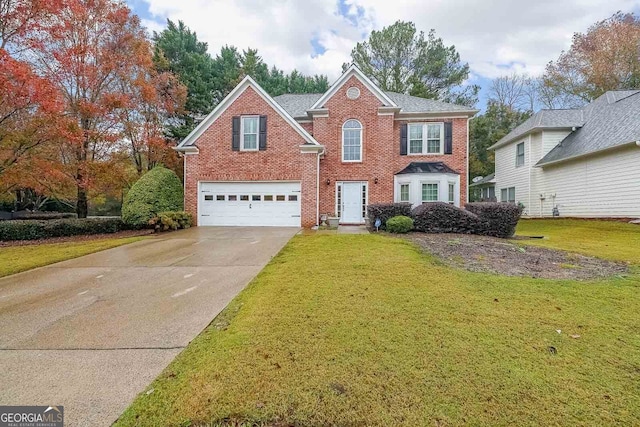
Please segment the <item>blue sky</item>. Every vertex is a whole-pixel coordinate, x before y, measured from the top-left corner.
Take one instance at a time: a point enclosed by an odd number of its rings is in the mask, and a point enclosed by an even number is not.
[[[289,71],[295,68],[306,74],[327,74],[331,80],[338,77],[343,62],[348,62],[350,50],[359,41],[365,39],[372,30],[381,28],[398,20],[413,21],[420,30],[427,31],[433,27],[446,44],[454,44],[464,61],[469,63],[471,68],[470,83],[481,85],[479,108],[485,106],[491,78],[515,72],[525,72],[535,76],[541,74],[547,62],[556,58],[562,50],[570,47],[572,33],[586,30],[590,24],[608,17],[617,11],[640,11],[640,0],[539,0],[527,3],[508,0],[451,0],[426,3],[422,0],[315,0],[303,2],[295,0],[262,0],[259,4],[252,0],[223,1],[219,0],[126,0],[150,31],[160,31],[168,19],[181,20],[209,44],[209,49],[213,56],[225,43],[243,49],[248,47],[257,48],[267,63]]]

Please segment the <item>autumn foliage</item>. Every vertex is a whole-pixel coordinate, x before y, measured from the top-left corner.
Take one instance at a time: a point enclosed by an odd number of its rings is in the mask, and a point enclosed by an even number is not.
[[[170,141],[164,135],[165,121],[184,106],[186,95],[185,87],[170,73],[156,71],[152,58],[152,47],[138,18],[122,3],[109,0],[71,0],[49,1],[0,0],[0,36],[0,124],[0,181],[4,191],[26,186],[77,201],[77,212],[80,217],[86,216],[88,200],[95,194],[117,194],[140,174],[160,163],[172,166],[178,163]]]

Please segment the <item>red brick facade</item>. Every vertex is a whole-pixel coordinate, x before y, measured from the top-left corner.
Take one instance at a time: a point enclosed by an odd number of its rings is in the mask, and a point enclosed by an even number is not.
[[[198,154],[187,154],[185,162],[185,210],[197,218],[198,182],[209,181],[301,181],[302,186],[301,203],[302,227],[310,227],[316,224],[316,197],[317,155],[313,153],[301,153],[300,147],[305,141],[271,106],[249,86],[217,119],[197,140]],[[266,115],[268,124],[267,147],[266,151],[232,151],[232,117],[242,115]]]
[[[283,180],[302,181],[302,225],[306,228],[317,224],[317,213],[330,213],[336,211],[336,181],[363,181],[368,183],[368,203],[392,202],[394,195],[394,174],[412,162],[441,161],[460,173],[460,204],[467,201],[467,117],[455,118],[396,120],[393,112],[379,113],[378,108],[384,104],[357,78],[352,75],[324,105],[328,112],[328,117],[319,115],[301,124],[326,151],[320,160],[319,187],[316,186],[318,156],[314,153],[301,153],[300,145],[305,142],[298,132],[249,86],[197,140],[198,154],[186,155],[185,209],[197,217],[198,181],[260,181]],[[452,121],[453,141],[452,155],[400,155],[400,128],[403,123]],[[268,115],[267,150],[254,152],[231,151],[232,116],[249,115]],[[342,163],[342,126],[347,119],[356,119],[363,125],[362,162]],[[360,88],[360,96],[354,100],[347,98],[346,90],[354,86]],[[315,203],[319,193],[319,208]]]

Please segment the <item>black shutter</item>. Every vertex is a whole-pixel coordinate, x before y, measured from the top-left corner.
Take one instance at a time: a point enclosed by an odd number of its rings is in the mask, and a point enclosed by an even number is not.
[[[232,150],[235,151],[239,151],[240,149],[240,118],[239,116],[236,116],[232,117]]]
[[[259,121],[259,150],[263,151],[266,150],[267,146],[267,116],[260,116]]]
[[[445,122],[444,125],[444,154],[452,154],[452,123],[450,122]]]
[[[408,128],[407,124],[402,124],[400,128],[400,154],[403,155],[407,155],[408,151],[407,146],[407,134]]]

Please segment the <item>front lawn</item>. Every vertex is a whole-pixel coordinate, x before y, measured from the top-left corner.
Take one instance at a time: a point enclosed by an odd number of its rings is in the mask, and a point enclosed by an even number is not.
[[[193,425],[259,425],[274,426],[305,425],[439,426],[462,425],[640,425],[640,394],[637,381],[640,370],[640,277],[636,275],[584,282],[548,280],[474,273],[448,267],[402,239],[373,235],[315,235],[296,236],[210,326],[195,339],[147,390],[141,394],[119,420],[118,426]]]
[[[518,225],[516,234],[524,236],[545,236],[544,240],[528,240],[523,243],[571,251],[612,260],[626,261],[640,265],[640,225],[614,221],[583,220],[577,219],[522,219]]]
[[[84,240],[59,243],[52,243],[32,244],[21,246],[14,246],[0,247],[0,277],[6,276],[24,271],[96,252],[137,241],[145,237],[137,236],[136,237],[114,238],[107,238]]]

